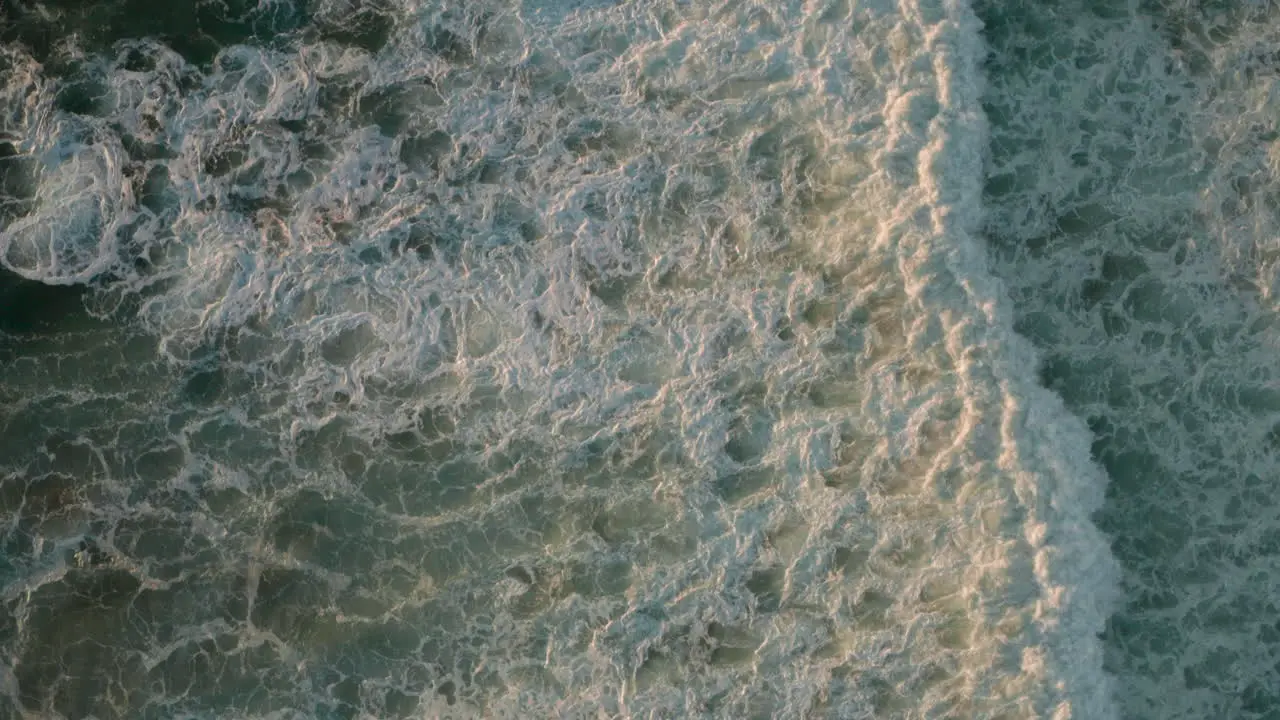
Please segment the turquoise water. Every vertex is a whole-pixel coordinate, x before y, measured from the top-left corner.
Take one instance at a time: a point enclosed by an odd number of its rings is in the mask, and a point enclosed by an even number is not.
[[[1276,323],[1277,22],[1268,4],[759,2],[482,2],[459,6],[412,0],[183,4],[22,2],[0,5],[0,613],[0,718],[714,717],[739,718],[1270,718],[1280,711],[1275,614]]]

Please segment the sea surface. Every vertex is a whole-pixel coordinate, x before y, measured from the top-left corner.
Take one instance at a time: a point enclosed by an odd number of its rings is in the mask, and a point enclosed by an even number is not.
[[[0,4],[0,718],[19,720],[328,720],[437,718],[1280,719],[1280,4],[1269,0],[469,0],[3,0]]]

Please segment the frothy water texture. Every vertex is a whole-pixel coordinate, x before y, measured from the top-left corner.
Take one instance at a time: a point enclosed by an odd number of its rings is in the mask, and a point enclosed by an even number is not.
[[[1271,718],[1280,713],[1280,496],[1273,485],[1280,474],[1280,366],[1277,362],[1280,301],[1280,54],[1280,9],[1269,3],[1141,3],[1119,8],[1090,3],[992,5],[980,10],[993,51],[986,107],[992,126],[986,226],[995,272],[1009,283],[1018,329],[1043,349],[1042,377],[1094,431],[1093,453],[1110,475],[1106,504],[1096,518],[1123,569],[1123,602],[1107,626],[1106,670],[1115,675],[1121,716],[1141,718]]]
[[[967,3],[943,1],[482,0],[454,6],[423,0],[234,0],[213,4],[16,0],[0,6],[0,718],[117,718],[1265,718],[1280,713],[1277,476],[1280,404],[1274,339],[1279,295],[1280,11],[1266,4]]]

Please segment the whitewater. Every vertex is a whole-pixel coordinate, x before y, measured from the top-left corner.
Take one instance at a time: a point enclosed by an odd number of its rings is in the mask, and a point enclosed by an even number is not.
[[[1280,556],[1278,312],[1280,273],[1280,19],[1270,4],[797,0],[707,3],[702,0],[272,0],[195,4],[16,0],[0,13],[0,718],[991,718],[1264,718],[1280,711]]]

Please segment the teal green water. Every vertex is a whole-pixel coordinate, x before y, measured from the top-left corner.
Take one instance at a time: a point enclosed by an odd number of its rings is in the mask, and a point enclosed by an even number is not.
[[[986,4],[980,8],[991,47],[987,110],[993,126],[987,231],[997,274],[1006,279],[1020,313],[1017,327],[1046,353],[1041,377],[1091,426],[1094,452],[1112,480],[1098,520],[1123,568],[1125,601],[1106,628],[1107,670],[1116,674],[1123,716],[1150,718],[1272,718],[1280,711],[1280,639],[1276,624],[1280,607],[1275,427],[1280,406],[1274,271],[1277,186],[1274,143],[1280,128],[1272,99],[1279,70],[1274,53],[1277,17],[1271,5],[1245,3],[1141,4],[1050,3]]]

